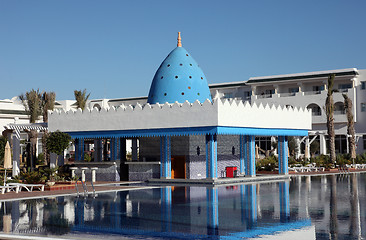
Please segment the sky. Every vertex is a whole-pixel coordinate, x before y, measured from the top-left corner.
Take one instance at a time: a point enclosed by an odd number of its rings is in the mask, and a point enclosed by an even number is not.
[[[222,83],[236,81],[245,81],[253,77],[348,68],[366,69],[366,0],[309,0],[305,1],[293,0],[259,0],[255,1],[243,0],[232,1],[200,0],[168,1],[154,0],[0,0],[0,99],[9,99],[32,89],[39,89],[43,91],[54,91],[58,100],[74,99],[74,90],[86,89],[92,99],[107,98],[121,98],[147,96],[154,74],[163,60],[176,46],[177,31],[182,32],[182,45],[198,63],[204,72],[209,83]]]

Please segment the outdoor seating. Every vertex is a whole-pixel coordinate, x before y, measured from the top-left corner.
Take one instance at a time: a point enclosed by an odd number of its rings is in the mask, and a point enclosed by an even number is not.
[[[45,185],[43,184],[31,184],[15,183],[10,183],[6,184],[10,187],[13,186],[17,186],[20,192],[23,188],[25,189],[29,192],[32,192],[34,188],[38,189],[40,191],[44,191],[44,189]]]
[[[1,192],[3,194],[4,194],[6,190],[6,192],[15,191],[17,193],[18,193],[20,188],[18,187],[20,186],[12,186],[6,185],[8,186],[0,186]]]

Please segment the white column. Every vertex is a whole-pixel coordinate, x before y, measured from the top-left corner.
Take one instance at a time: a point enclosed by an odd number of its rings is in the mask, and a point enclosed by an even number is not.
[[[321,134],[319,135],[320,139],[320,154],[327,154],[326,144],[325,135]]]
[[[310,149],[309,136],[306,136],[305,143],[305,157],[306,159],[310,158]]]

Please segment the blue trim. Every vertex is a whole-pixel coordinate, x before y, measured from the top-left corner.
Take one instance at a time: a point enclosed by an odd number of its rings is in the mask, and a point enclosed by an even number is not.
[[[198,127],[176,128],[145,129],[127,130],[96,131],[72,131],[66,132],[73,138],[116,138],[147,137],[170,136],[177,136],[200,135],[212,134],[229,135],[244,135],[267,136],[308,136],[308,130],[302,129],[283,129],[259,128],[237,127],[213,126],[209,126],[207,127]]]
[[[217,129],[217,134],[224,135],[245,135],[266,136],[307,136],[308,134],[308,130],[302,129],[289,129],[267,128],[261,128],[239,127],[228,127],[218,126]]]

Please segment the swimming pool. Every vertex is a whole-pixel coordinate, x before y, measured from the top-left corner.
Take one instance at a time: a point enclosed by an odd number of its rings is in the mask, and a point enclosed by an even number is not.
[[[2,233],[18,235],[57,236],[65,238],[86,238],[102,236],[104,238],[117,239],[121,237],[143,239],[241,239],[261,237],[265,239],[278,239],[284,237],[302,239],[361,239],[366,237],[366,174],[350,174],[346,175],[316,176],[305,176],[293,177],[291,182],[278,182],[255,184],[212,187],[168,187],[104,193],[95,197],[71,196],[2,202],[0,214],[0,229]]]

